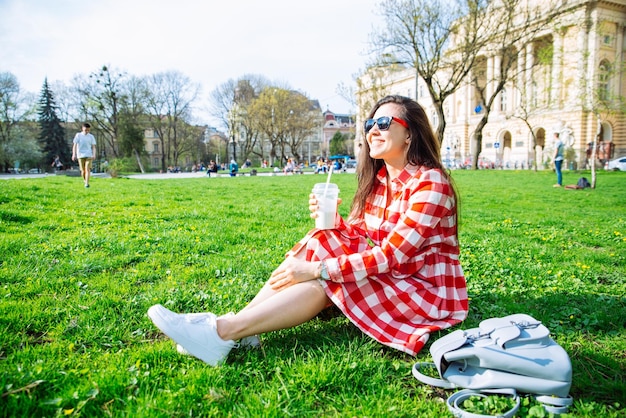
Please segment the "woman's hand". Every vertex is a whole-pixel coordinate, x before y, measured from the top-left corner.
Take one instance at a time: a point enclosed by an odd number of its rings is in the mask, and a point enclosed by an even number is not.
[[[280,291],[285,289],[297,283],[317,279],[321,261],[310,262],[288,257],[281,264],[271,275],[268,283],[273,290]]]
[[[317,199],[315,194],[311,193],[309,196],[309,209],[311,213],[310,216],[312,218],[317,218],[318,216],[317,212],[319,208]],[[342,202],[341,198],[337,198],[337,206],[339,206]]]

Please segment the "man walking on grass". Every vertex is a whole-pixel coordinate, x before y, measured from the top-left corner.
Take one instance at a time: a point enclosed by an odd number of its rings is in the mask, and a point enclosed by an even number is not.
[[[96,154],[96,141],[94,136],[90,132],[91,127],[89,123],[84,123],[82,126],[82,132],[77,133],[73,141],[73,147],[72,160],[75,161],[78,159],[81,175],[84,181],[85,188],[89,188],[89,181],[93,158]]]

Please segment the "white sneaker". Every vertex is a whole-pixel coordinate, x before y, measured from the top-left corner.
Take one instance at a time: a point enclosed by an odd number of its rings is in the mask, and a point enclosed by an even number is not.
[[[251,336],[242,338],[239,342],[234,348],[254,348],[259,347],[261,343],[258,335]],[[204,318],[211,317],[215,320],[217,319],[215,315],[211,313],[207,312],[205,313],[201,313],[179,314],[188,317],[206,317]],[[185,355],[190,354],[186,349],[179,344],[177,344],[176,348],[178,353]],[[223,316],[227,317],[235,315],[232,311]]]
[[[214,366],[222,363],[227,357],[231,349],[236,345],[234,341],[230,340],[226,341],[218,336],[215,315],[210,313],[194,314],[177,314],[167,309],[161,305],[157,304],[148,309],[148,315],[155,325],[165,334],[182,347],[188,353],[210,365]]]

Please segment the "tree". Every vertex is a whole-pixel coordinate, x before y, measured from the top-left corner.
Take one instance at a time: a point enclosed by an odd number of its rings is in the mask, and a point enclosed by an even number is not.
[[[30,121],[22,121],[19,125],[13,132],[13,138],[7,145],[6,150],[11,162],[15,163],[19,163],[19,167],[26,170],[30,168],[41,167],[41,163],[44,154],[41,150],[40,144],[37,140],[38,127],[36,122]]]
[[[122,112],[120,116],[118,132],[119,132],[119,152],[121,157],[132,157],[136,159],[139,168],[142,173],[145,172],[141,158],[144,148],[144,131],[141,127],[129,112]]]
[[[195,149],[195,136],[183,135],[184,126],[191,119],[192,107],[198,96],[200,89],[198,83],[192,83],[188,77],[177,71],[170,71],[152,75],[146,82],[146,109],[149,114],[151,126],[158,134],[163,152],[161,160],[162,164],[161,170],[165,171],[167,162],[178,166],[178,160],[181,154]]]
[[[87,79],[79,77],[74,79],[75,88],[83,99],[80,105],[82,111],[87,119],[94,121],[106,145],[102,152],[105,156],[109,151],[115,157],[119,156],[118,144],[117,144],[119,132],[119,120],[124,101],[126,100],[123,88],[124,73],[110,70],[105,64],[99,71],[91,73]]]
[[[539,157],[537,153],[537,146],[545,146],[545,131],[540,145],[537,140],[537,134],[531,122],[534,118],[540,116],[549,109],[549,97],[537,97],[537,91],[533,91],[533,84],[526,82],[520,83],[511,83],[519,94],[520,100],[512,111],[507,117],[517,119],[521,121],[525,124],[529,131],[531,138],[533,169],[537,171],[539,164]],[[517,75],[527,75],[531,73],[533,69],[540,69],[535,76],[543,78],[543,83],[546,87],[551,83],[547,80],[552,72],[551,64],[553,60],[553,42],[538,42],[537,44],[534,62],[527,65],[524,72]],[[549,90],[547,87],[544,91],[544,96]]]
[[[145,153],[144,138],[144,130],[143,128],[145,117],[144,107],[146,99],[146,88],[144,79],[133,76],[127,80],[124,87],[126,100],[122,101],[122,108],[119,117],[119,150],[123,157],[135,157],[139,168],[142,173],[145,172],[141,158]]]
[[[478,165],[478,157],[482,150],[483,130],[487,124],[490,112],[495,102],[510,81],[515,80],[521,74],[526,73],[532,68],[533,62],[527,66],[519,65],[518,60],[521,54],[525,54],[526,48],[535,41],[535,35],[544,28],[544,24],[553,20],[558,13],[555,8],[548,4],[543,4],[536,6],[524,0],[503,0],[491,4],[486,13],[494,23],[482,48],[480,57],[476,61],[476,67],[486,71],[472,71],[472,84],[476,93],[480,99],[482,116],[474,131],[475,148],[472,158],[472,168],[476,169]],[[489,59],[494,61],[493,71],[487,71]],[[541,12],[548,9],[547,13]]]
[[[13,166],[12,163],[20,160],[20,156],[16,155],[15,150],[24,148],[17,144],[12,143],[16,141],[24,141],[29,140],[30,135],[24,135],[26,131],[21,125],[33,113],[33,109],[29,104],[34,102],[33,98],[28,95],[21,92],[19,83],[14,75],[8,72],[0,73],[0,167],[3,172]]]
[[[39,119],[38,119],[40,131],[39,140],[43,147],[44,162],[49,164],[58,155],[61,161],[67,166],[71,160],[71,147],[66,140],[65,131],[57,114],[57,108],[52,90],[50,89],[46,78],[43,85],[39,103]]]
[[[261,161],[265,159],[264,151],[265,151],[264,137],[260,135],[248,112],[249,105],[259,96],[261,91],[272,84],[264,77],[259,75],[247,74],[236,80],[230,79],[211,92],[212,115],[221,122],[221,127],[228,131],[230,139],[237,138],[241,151],[240,156],[244,161],[250,154],[258,156]],[[223,137],[224,142],[223,147],[228,147],[229,137]]]
[[[343,134],[338,130],[337,130],[331,139],[329,145],[329,151],[331,155],[340,155],[345,153],[345,138]]]
[[[386,28],[372,34],[373,52],[377,54],[381,63],[386,66],[407,65],[415,69],[416,75],[415,98],[418,99],[418,82],[420,77],[425,84],[437,114],[436,132],[441,144],[443,138],[446,124],[444,105],[446,98],[453,94],[466,79],[484,42],[484,33],[488,30],[487,25],[492,23],[483,12],[489,2],[485,0],[388,0],[383,2],[379,8],[386,22]]]
[[[291,156],[286,154],[288,150],[299,162],[302,158],[298,151],[305,139],[310,136],[319,124],[319,109],[312,108],[311,101],[304,95],[298,92],[281,88],[267,87],[259,95],[246,109],[247,116],[252,124],[253,129],[268,140],[270,144],[270,164],[273,164],[278,157],[281,163]]]
[[[595,190],[597,181],[596,168],[596,159],[600,159],[601,164],[612,157],[612,151],[614,150],[614,138],[605,138],[605,127],[619,126],[619,121],[626,113],[626,99],[622,93],[620,80],[624,77],[625,66],[622,56],[623,52],[617,49],[613,55],[609,49],[600,53],[597,60],[596,75],[593,80],[582,80],[581,93],[580,99],[584,110],[594,116],[596,127],[595,135],[590,138],[591,154],[589,160],[591,172],[591,187]],[[611,37],[611,26],[600,22],[596,27],[592,26],[588,15],[592,10],[586,10],[587,16],[583,26],[586,32],[595,30],[600,37]],[[609,142],[604,142],[604,139],[613,139]],[[602,147],[598,142],[602,140]]]

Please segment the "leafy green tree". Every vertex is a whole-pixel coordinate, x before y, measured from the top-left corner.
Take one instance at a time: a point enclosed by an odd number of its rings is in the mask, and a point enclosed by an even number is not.
[[[118,143],[120,154],[124,157],[134,157],[141,172],[145,172],[142,157],[146,157],[144,141],[144,126],[147,124],[144,107],[147,97],[146,80],[142,78],[131,76],[124,84],[125,97],[119,114]]]
[[[137,153],[141,153],[144,148],[144,131],[141,126],[137,124],[135,120],[131,116],[126,113],[120,114],[118,145],[119,143],[119,150],[122,157],[135,157]]]
[[[257,98],[250,103],[245,113],[252,123],[253,129],[268,140],[270,144],[270,163],[274,164],[277,159],[282,163],[292,156],[298,161],[303,160],[299,151],[305,139],[312,135],[320,123],[319,118],[320,111],[311,105],[311,101],[304,95],[296,91],[280,88],[268,87],[263,89]]]
[[[7,145],[5,149],[14,167],[18,161],[20,170],[27,170],[31,168],[42,168],[41,163],[44,155],[39,142],[36,138],[38,133],[38,124],[34,121],[22,121],[13,131],[13,138]]]
[[[329,145],[329,150],[332,155],[339,155],[345,153],[345,138],[343,134],[338,130],[337,130],[331,139]]]
[[[70,147],[66,140],[65,131],[57,114],[57,108],[52,90],[50,89],[46,78],[44,82],[39,102],[39,119],[38,119],[40,131],[39,136],[39,140],[43,147],[43,152],[44,164],[50,164],[57,154],[63,163],[67,166],[71,159]]]
[[[12,167],[15,161],[19,161],[21,157],[15,154],[15,150],[20,148],[19,144],[14,144],[13,141],[22,141],[29,138],[29,135],[24,135],[25,131],[22,123],[28,119],[31,114],[31,97],[21,91],[19,83],[16,78],[12,73],[4,72],[0,74],[0,171],[4,172],[7,168]]]

